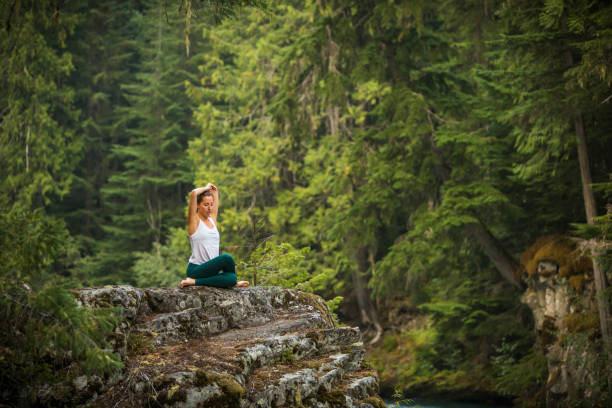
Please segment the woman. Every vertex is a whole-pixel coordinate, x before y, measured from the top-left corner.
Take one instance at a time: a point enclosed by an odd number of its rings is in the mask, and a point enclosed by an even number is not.
[[[206,186],[192,190],[187,218],[188,230],[192,252],[187,269],[187,278],[180,283],[181,288],[192,285],[202,285],[227,288],[228,287],[245,287],[249,285],[248,281],[237,281],[234,259],[228,254],[219,255],[219,245],[220,239],[216,224],[218,211],[218,189],[210,183]]]

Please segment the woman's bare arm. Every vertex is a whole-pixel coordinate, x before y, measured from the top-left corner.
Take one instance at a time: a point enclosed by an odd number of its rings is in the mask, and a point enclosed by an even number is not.
[[[197,212],[197,199],[198,195],[206,191],[211,189],[212,185],[210,182],[207,186],[203,187],[197,188],[191,191],[187,217],[188,232],[190,236],[194,234],[198,227],[199,222],[199,218]]]
[[[218,190],[216,186],[211,184],[211,188],[210,189],[212,193],[213,197],[213,206],[211,216],[212,217],[216,225],[217,221],[217,218],[219,206],[219,197]]]

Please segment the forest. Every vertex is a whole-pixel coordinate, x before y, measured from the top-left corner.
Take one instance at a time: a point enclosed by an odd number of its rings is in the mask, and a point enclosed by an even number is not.
[[[124,284],[142,287],[176,286],[184,277],[190,250],[185,220],[189,191],[212,182],[219,188],[221,249],[236,258],[238,275],[256,285],[276,285],[321,294],[342,323],[360,326],[367,340],[369,364],[380,373],[383,395],[461,395],[467,399],[511,402],[518,406],[546,407],[547,362],[531,311],[520,298],[533,274],[524,260],[529,248],[549,236],[588,243],[587,265],[568,278],[575,289],[578,275],[595,285],[596,313],[581,320],[572,337],[587,342],[602,359],[592,372],[611,371],[612,237],[612,4],[602,0],[150,0],[1,0],[0,5],[0,289],[0,404],[10,404],[29,385],[83,372],[109,376],[123,365],[105,338],[119,319],[110,309],[88,310],[78,307],[70,290],[83,287]],[[603,374],[594,393],[582,393],[574,406],[605,406],[612,398],[612,378]]]

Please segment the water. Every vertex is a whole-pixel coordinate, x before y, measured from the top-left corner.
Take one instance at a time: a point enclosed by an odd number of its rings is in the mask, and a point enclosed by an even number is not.
[[[493,405],[457,402],[441,400],[415,399],[412,402],[400,404],[399,407],[404,408],[499,408],[499,405]],[[392,408],[398,407],[399,406],[391,401],[385,400],[387,407]]]

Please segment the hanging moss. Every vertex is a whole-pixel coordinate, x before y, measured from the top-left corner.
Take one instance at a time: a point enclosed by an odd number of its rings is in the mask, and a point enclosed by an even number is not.
[[[583,274],[588,274],[592,272],[592,263],[589,257],[577,248],[577,241],[569,237],[557,234],[545,236],[538,238],[535,243],[522,254],[520,261],[522,266],[530,277],[538,275],[538,265],[542,262],[550,262],[558,265],[557,275],[566,277]],[[543,275],[551,274],[548,272],[543,273]]]
[[[569,333],[575,333],[588,331],[595,330],[599,329],[599,315],[595,313],[585,312],[580,313],[573,313],[565,317],[564,324]]]
[[[540,335],[540,340],[543,348],[546,349],[557,341],[557,328],[554,322],[554,319],[548,316],[547,315],[544,319],[542,326],[542,332]]]
[[[585,276],[583,275],[573,275],[575,276],[570,276],[568,280],[570,286],[577,292],[582,292],[584,288],[585,280]]]

